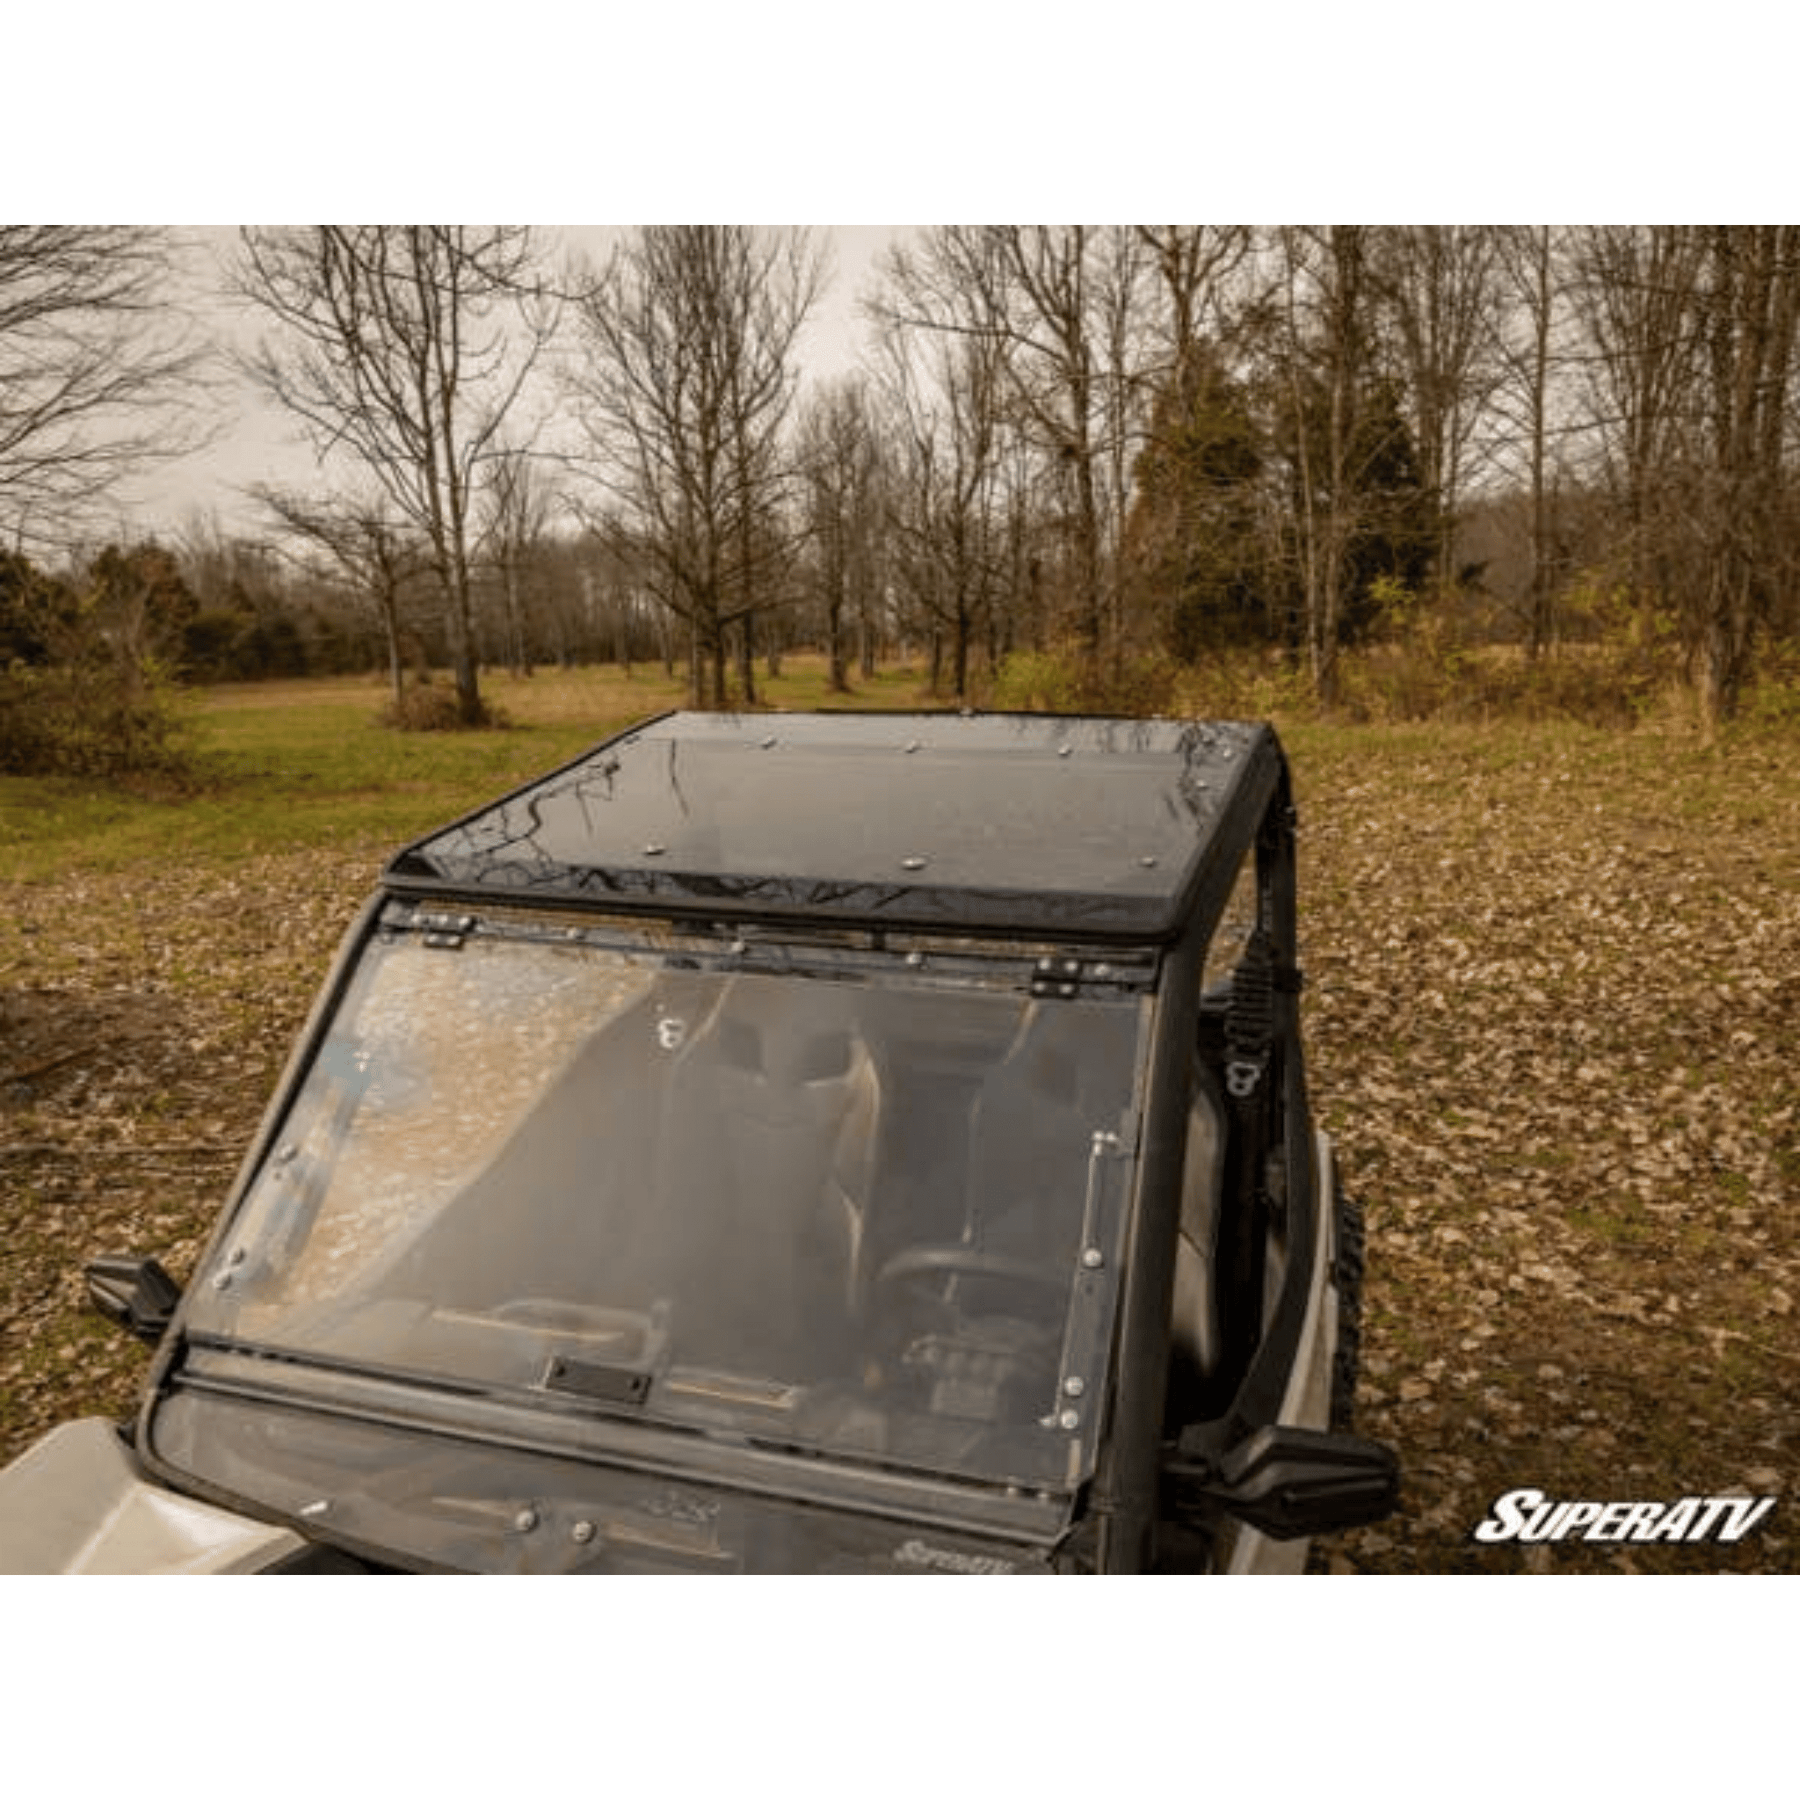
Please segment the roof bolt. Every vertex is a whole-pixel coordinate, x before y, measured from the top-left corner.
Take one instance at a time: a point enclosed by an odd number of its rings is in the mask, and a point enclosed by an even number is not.
[[[1059,1416],[1058,1423],[1063,1430],[1072,1432],[1078,1429],[1080,1422],[1080,1414],[1078,1410],[1072,1408],[1064,1410]]]
[[[514,1529],[521,1533],[528,1533],[534,1530],[539,1522],[539,1516],[535,1509],[527,1507],[520,1510],[515,1516],[513,1522]]]
[[[909,755],[917,752],[921,747],[920,741],[915,739],[907,742],[903,748],[903,753]]]
[[[1081,1257],[1082,1266],[1086,1269],[1095,1270],[1103,1268],[1105,1259],[1102,1251],[1098,1247],[1090,1246],[1083,1250]]]
[[[643,854],[652,857],[659,856],[665,853],[666,847],[659,843],[647,843],[644,847]]]
[[[733,940],[729,948],[732,955],[739,956],[746,955],[748,948],[747,940],[741,937]]]
[[[596,1532],[596,1528],[592,1521],[583,1519],[574,1524],[571,1534],[573,1539],[576,1543],[585,1545],[593,1540]]]
[[[1066,745],[1059,746],[1057,753],[1059,757],[1066,758],[1070,756],[1072,752],[1072,746]]]
[[[1037,964],[1037,968],[1040,973],[1050,973],[1054,967],[1054,960],[1048,956],[1040,958]]]
[[[1138,864],[1141,868],[1150,869],[1157,866],[1157,858],[1151,854],[1138,857]]]
[[[233,1276],[229,1270],[223,1270],[215,1275],[212,1282],[213,1290],[222,1292],[230,1288],[233,1281]]]
[[[901,867],[909,871],[917,871],[926,867],[927,859],[922,856],[914,855],[903,858]]]
[[[1101,980],[1109,979],[1113,973],[1111,965],[1104,962],[1096,964],[1092,972],[1094,977]]]
[[[760,748],[764,750],[768,750],[776,747],[777,739],[773,736],[768,736],[761,740]]]
[[[907,954],[905,959],[907,966],[915,968],[922,967],[925,961],[924,955],[921,951],[913,950]]]
[[[1064,1394],[1071,1398],[1078,1398],[1085,1392],[1085,1384],[1083,1378],[1078,1375],[1072,1375],[1065,1379],[1062,1385]]]

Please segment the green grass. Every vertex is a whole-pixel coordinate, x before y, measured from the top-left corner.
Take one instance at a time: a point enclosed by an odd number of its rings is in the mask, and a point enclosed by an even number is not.
[[[484,677],[483,694],[508,722],[505,728],[466,732],[397,733],[377,722],[385,690],[367,679],[269,683],[205,690],[188,698],[195,771],[188,784],[125,788],[63,779],[0,777],[0,880],[36,880],[75,870],[113,871],[152,859],[230,864],[266,852],[313,847],[398,844],[558,765],[635,719],[683,705],[683,684],[642,665],[628,678],[616,668]],[[845,696],[829,696],[821,658],[792,657],[780,677],[762,679],[759,699],[765,706],[792,709],[827,705],[902,708],[926,703],[916,674],[889,670]]]

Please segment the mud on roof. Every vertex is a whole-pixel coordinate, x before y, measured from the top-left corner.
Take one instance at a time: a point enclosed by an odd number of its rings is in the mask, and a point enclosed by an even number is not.
[[[1263,725],[993,713],[676,714],[649,719],[556,771],[412,845],[388,867],[390,887],[727,915],[806,916],[864,923],[1155,939],[1177,932],[1211,864],[1227,856],[1234,868],[1281,764],[1273,733]]]

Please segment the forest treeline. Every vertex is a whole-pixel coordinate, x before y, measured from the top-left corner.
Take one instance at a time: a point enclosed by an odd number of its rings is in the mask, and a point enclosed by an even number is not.
[[[937,227],[897,235],[858,297],[865,341],[850,373],[809,374],[804,335],[832,276],[826,234],[802,228],[648,227],[620,233],[604,262],[580,262],[528,227],[245,228],[226,277],[250,331],[231,349],[208,342],[167,234],[126,228],[0,226],[0,767],[102,770],[156,761],[169,684],[384,668],[398,723],[481,723],[483,668],[655,659],[685,670],[695,704],[756,704],[759,663],[801,646],[825,652],[835,688],[902,653],[945,699],[989,696],[1021,665],[1068,705],[1154,705],[1183,670],[1252,652],[1327,707],[1361,658],[1402,643],[1453,681],[1473,650],[1494,645],[1527,673],[1586,656],[1608,681],[1646,670],[1688,683],[1709,722],[1730,719],[1765,669],[1787,666],[1800,625],[1794,364],[1800,305],[1800,228],[1786,226],[1338,227]],[[259,486],[251,525],[198,517],[155,538],[117,527],[119,482],[201,431],[227,365],[303,427],[318,455],[308,487]]]

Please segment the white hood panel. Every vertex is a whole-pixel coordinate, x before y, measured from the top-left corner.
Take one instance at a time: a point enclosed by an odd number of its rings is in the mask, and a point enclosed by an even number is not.
[[[134,1460],[110,1421],[93,1417],[58,1427],[0,1472],[0,1574],[250,1573],[261,1570],[303,1549],[304,1541],[292,1531],[242,1517],[144,1482]]]

